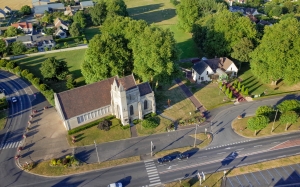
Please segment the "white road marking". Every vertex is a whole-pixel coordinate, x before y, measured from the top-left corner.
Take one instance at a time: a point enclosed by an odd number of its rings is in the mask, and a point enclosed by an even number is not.
[[[259,147],[263,145],[257,145],[253,147]]]
[[[220,153],[216,153],[219,154],[223,154],[227,152],[222,152]]]

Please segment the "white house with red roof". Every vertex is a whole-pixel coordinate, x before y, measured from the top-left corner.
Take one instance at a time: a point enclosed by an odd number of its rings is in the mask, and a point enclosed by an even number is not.
[[[17,23],[12,23],[11,26],[16,27],[14,28],[20,29],[26,34],[32,33],[33,29],[33,27],[32,23],[28,22],[21,22]]]

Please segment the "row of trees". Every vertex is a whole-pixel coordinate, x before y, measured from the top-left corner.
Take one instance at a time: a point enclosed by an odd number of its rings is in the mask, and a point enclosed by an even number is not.
[[[256,116],[255,116],[251,118],[247,121],[247,128],[251,130],[255,131],[255,135],[258,130],[260,130],[264,129],[268,125],[270,121],[274,119],[274,120],[279,119],[280,124],[286,125],[285,126],[285,130],[289,129],[288,128],[288,125],[290,125],[297,122],[299,117],[298,113],[300,112],[300,101],[296,100],[286,100],[284,101],[275,107],[277,108],[275,109],[269,106],[260,106],[256,111]],[[279,110],[279,113],[276,117],[276,115]],[[273,128],[272,131],[274,130]]]
[[[95,35],[89,44],[89,47],[86,52],[84,61],[81,66],[81,70],[86,82],[91,83],[117,75],[127,75],[133,73],[135,74],[137,78],[143,81],[149,81],[157,84],[159,83],[168,82],[178,75],[179,75],[179,69],[174,63],[178,58],[179,52],[176,46],[176,42],[171,31],[153,25],[149,26],[146,22],[141,20],[137,21],[128,17],[116,16],[111,16],[106,19],[101,28],[101,35]]]
[[[266,25],[262,31],[259,26],[251,22],[249,18],[238,13],[233,13],[228,10],[224,3],[217,0],[182,0],[176,7],[179,20],[178,26],[188,32],[192,32],[194,40],[203,51],[207,57],[222,56],[230,57],[239,62],[250,62],[252,73],[264,83],[276,84],[280,80],[289,85],[300,82],[300,77],[297,72],[300,70],[300,61],[297,57],[300,50],[300,23],[295,17],[287,17],[270,27]],[[290,3],[285,3],[288,8]]]

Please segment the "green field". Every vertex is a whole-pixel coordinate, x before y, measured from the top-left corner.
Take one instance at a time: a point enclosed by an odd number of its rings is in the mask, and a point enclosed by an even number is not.
[[[78,50],[68,51],[63,52],[51,53],[49,54],[30,57],[15,60],[18,65],[23,69],[27,69],[31,72],[36,76],[42,78],[42,76],[39,69],[41,66],[42,62],[46,60],[47,58],[54,57],[58,60],[63,60],[67,62],[68,64],[69,70],[70,72],[76,80],[78,86],[83,85],[85,84],[84,79],[82,75],[80,70],[80,66],[83,61],[84,57],[84,54],[86,49],[82,49]],[[66,90],[65,83],[64,81],[59,81],[61,82],[56,83],[52,82],[48,85],[56,92],[60,92]]]
[[[94,35],[99,34],[100,34],[100,28],[98,27],[88,27],[90,28],[85,28],[84,33],[86,37],[86,38],[88,41],[92,39]]]

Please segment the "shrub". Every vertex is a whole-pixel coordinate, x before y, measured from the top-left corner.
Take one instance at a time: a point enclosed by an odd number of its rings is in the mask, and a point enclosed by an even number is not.
[[[122,129],[125,130],[125,129],[129,129],[130,127],[130,125],[129,124],[125,125],[120,124]]]
[[[32,81],[32,82],[35,86],[39,86],[40,82],[40,79],[38,78],[34,78]]]
[[[151,113],[151,117],[154,117],[158,115],[155,113]]]
[[[222,91],[225,92],[226,90],[226,85],[224,84],[222,88]]]
[[[219,87],[221,90],[222,86],[222,82],[219,82]]]
[[[56,166],[57,164],[57,160],[56,159],[52,159],[50,163],[51,166]]]
[[[248,96],[249,94],[249,90],[250,89],[246,88],[244,94],[244,95]]]
[[[155,116],[157,117],[151,117],[146,119],[142,121],[142,126],[145,128],[150,128],[148,129],[155,128],[159,125],[160,121],[159,117]]]
[[[16,67],[16,63],[14,61],[9,61],[6,65],[6,69],[7,67],[10,71],[11,70]]]
[[[103,120],[105,121],[102,121],[99,123],[97,128],[99,128],[101,130],[105,130],[106,131],[110,130],[110,126],[112,126],[112,122],[108,120]]]
[[[229,95],[230,90],[231,89],[227,88],[225,93],[228,97]]]
[[[245,90],[245,86],[243,84],[242,87],[241,91],[244,95]]]
[[[26,79],[30,81],[31,82],[33,80],[34,76],[32,73],[28,73],[30,74],[27,74]]]
[[[238,81],[237,78],[234,82],[234,85],[237,86],[238,85]]]
[[[47,85],[45,84],[40,84],[39,87],[41,91],[43,91],[47,90]]]
[[[133,122],[133,124],[137,124],[141,121],[138,119],[134,119]]]
[[[24,77],[25,77],[29,74],[29,70],[25,69],[21,72],[21,76]]]
[[[6,67],[6,66],[9,61],[5,59],[1,59],[0,62],[0,67]]]
[[[230,100],[231,99],[233,98],[233,94],[232,91],[230,91],[229,96]]]
[[[238,89],[240,92],[241,88],[241,82],[238,82]]]

